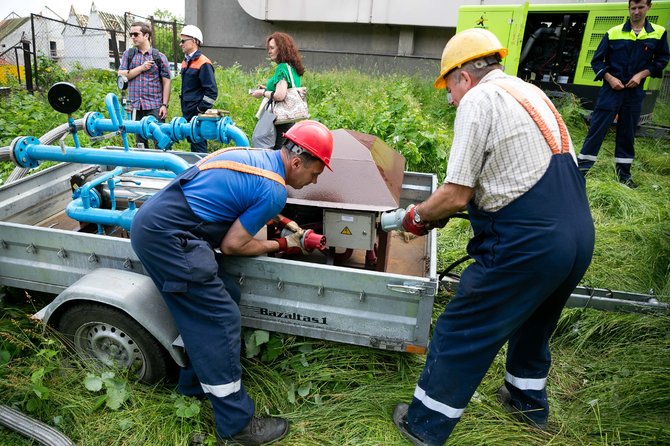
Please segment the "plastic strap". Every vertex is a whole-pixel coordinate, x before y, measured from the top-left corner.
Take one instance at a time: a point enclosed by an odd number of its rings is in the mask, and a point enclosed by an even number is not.
[[[277,173],[264,169],[232,161],[215,161],[202,165],[197,165],[198,169],[201,171],[212,169],[227,169],[249,174],[257,175],[274,181],[286,187],[285,180]]]
[[[229,151],[238,150],[265,150],[269,151],[269,149],[254,148],[246,147],[226,147],[228,148],[223,148],[209,154],[205,157],[198,161],[195,165],[200,166],[214,157],[218,156],[218,155]]]

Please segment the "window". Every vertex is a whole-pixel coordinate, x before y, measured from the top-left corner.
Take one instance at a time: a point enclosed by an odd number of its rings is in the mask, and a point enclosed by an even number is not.
[[[51,41],[49,42],[50,46],[50,57],[54,60],[56,60],[58,57],[57,46],[55,41]]]

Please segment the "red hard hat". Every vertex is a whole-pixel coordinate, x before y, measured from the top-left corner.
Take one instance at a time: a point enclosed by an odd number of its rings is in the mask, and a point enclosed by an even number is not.
[[[331,132],[325,125],[313,120],[304,120],[298,122],[282,135],[297,145],[304,149],[312,155],[322,161],[328,169],[333,170],[330,166],[330,161],[333,149],[333,138]]]

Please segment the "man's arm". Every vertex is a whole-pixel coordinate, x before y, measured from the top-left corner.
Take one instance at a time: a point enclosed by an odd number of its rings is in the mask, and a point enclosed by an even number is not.
[[[668,41],[668,33],[666,29],[661,37],[655,49],[654,54],[649,66],[647,67],[650,72],[650,76],[658,78],[663,77],[663,71],[670,60],[670,49]]]
[[[227,255],[250,256],[260,255],[272,252],[277,252],[279,249],[279,243],[273,240],[262,240],[256,239],[250,234],[247,231],[238,218],[233,224],[222,241],[220,248],[223,253]]]
[[[159,116],[161,119],[165,119],[167,115],[168,108],[170,96],[170,85],[171,81],[170,78],[161,77],[162,87],[162,104],[159,111]]]
[[[464,210],[474,194],[474,188],[451,183],[446,183],[441,186],[425,201],[417,205],[416,210],[423,221],[430,222],[434,222],[445,219],[457,212]]]
[[[591,61],[591,66],[596,75],[595,80],[602,80],[607,72],[608,68],[606,61],[606,57],[608,53],[609,49],[609,40],[608,33],[605,33],[594,54]]]
[[[197,108],[199,112],[204,112],[209,109],[212,108],[218,96],[218,89],[216,83],[213,66],[208,63],[201,65],[199,76],[203,93],[203,97]]]

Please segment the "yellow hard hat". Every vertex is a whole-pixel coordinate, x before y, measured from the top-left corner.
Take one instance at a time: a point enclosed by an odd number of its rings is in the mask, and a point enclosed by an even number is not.
[[[454,35],[447,43],[442,54],[440,75],[434,83],[435,88],[442,89],[446,88],[446,81],[444,77],[453,70],[460,67],[467,62],[498,53],[502,59],[508,54],[507,48],[504,48],[498,38],[491,32],[482,28],[471,28],[460,32]]]

